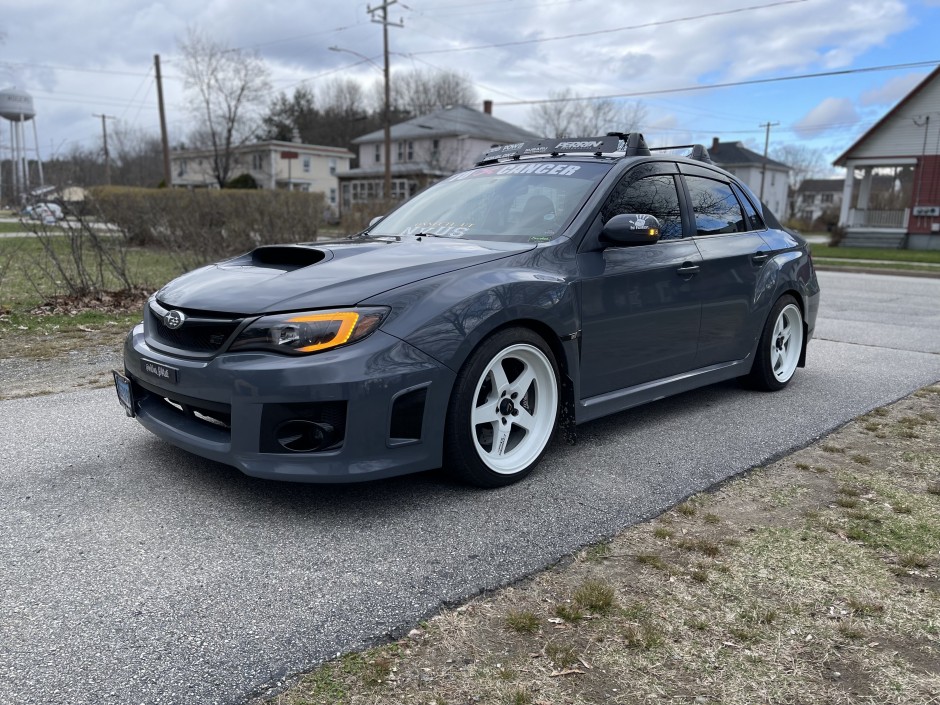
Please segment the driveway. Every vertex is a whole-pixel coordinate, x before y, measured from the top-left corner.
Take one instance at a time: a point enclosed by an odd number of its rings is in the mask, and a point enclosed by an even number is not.
[[[125,417],[109,389],[0,401],[4,429],[0,462],[0,703],[240,703],[281,679],[341,652],[404,630],[438,606],[522,577],[585,544],[608,536],[726,478],[807,443],[857,415],[940,379],[940,280],[822,272],[823,302],[808,364],[783,393],[751,393],[729,383],[690,393],[582,426],[577,446],[556,445],[531,479],[513,487],[485,492],[454,486],[435,473],[357,486],[298,486],[259,481],[164,445]]]

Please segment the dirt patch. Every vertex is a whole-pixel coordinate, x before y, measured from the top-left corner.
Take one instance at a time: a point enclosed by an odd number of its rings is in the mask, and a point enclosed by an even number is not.
[[[940,396],[938,385],[856,420],[820,442],[678,506],[521,583],[441,612],[393,643],[342,657],[298,679],[290,690],[262,701],[279,705],[334,703],[502,703],[538,705],[569,703],[674,703],[742,705],[753,703],[940,703]]]

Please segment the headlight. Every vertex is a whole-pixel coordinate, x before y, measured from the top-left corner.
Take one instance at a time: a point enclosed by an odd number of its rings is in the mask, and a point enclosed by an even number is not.
[[[304,312],[263,316],[247,326],[229,347],[230,351],[264,350],[292,354],[309,354],[353,343],[366,337],[376,329],[388,313],[387,308],[361,308],[355,309]]]

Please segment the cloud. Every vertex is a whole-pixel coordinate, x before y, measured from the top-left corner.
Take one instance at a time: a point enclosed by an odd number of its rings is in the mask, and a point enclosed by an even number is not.
[[[793,131],[802,138],[807,139],[818,136],[830,130],[843,130],[847,124],[852,124],[858,121],[859,116],[852,101],[846,98],[830,98],[825,99],[802,118],[793,127]]]
[[[878,87],[864,92],[860,97],[860,105],[869,106],[893,105],[904,97],[917,85],[922,81],[927,74],[919,72],[895,77]]]

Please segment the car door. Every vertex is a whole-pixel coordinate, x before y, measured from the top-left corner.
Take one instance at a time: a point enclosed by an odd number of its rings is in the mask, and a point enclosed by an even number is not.
[[[588,235],[579,252],[582,334],[581,338],[580,395],[582,400],[688,371],[694,363],[700,318],[700,283],[697,275],[702,258],[691,238],[685,237],[677,179],[678,173],[674,163],[653,162],[640,164],[625,174],[611,192],[600,211],[594,236]],[[618,246],[605,242],[597,235],[603,223],[616,214],[643,213],[656,216],[660,220],[662,233],[660,241],[650,245]]]
[[[697,169],[696,173],[684,173],[683,177],[695,226],[693,239],[702,257],[700,280],[702,296],[701,326],[695,363],[696,368],[743,359],[753,350],[755,330],[753,316],[758,278],[761,268],[769,259],[770,249],[754,226],[754,222],[745,212],[729,181],[717,172]],[[683,172],[690,171],[684,164]]]

